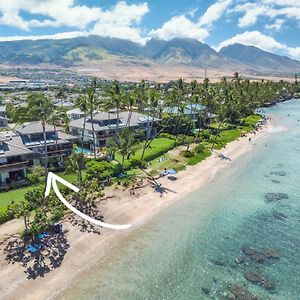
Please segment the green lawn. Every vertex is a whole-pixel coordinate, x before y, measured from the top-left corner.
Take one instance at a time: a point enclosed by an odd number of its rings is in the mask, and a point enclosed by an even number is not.
[[[211,152],[209,150],[205,150],[204,152],[200,154],[196,154],[196,155],[190,158],[188,158],[188,164],[191,165],[195,165],[199,163],[211,155]]]
[[[150,161],[162,155],[172,149],[174,145],[174,140],[173,140],[166,138],[155,138],[150,145],[150,147],[146,149],[144,157],[144,160],[149,161]],[[144,143],[142,142],[137,145],[136,146],[136,150],[134,154],[130,158],[130,160],[125,159],[125,165],[126,167],[130,167],[131,161],[136,160],[140,160],[142,155],[143,147]],[[120,162],[122,161],[122,157],[120,153],[116,153],[116,160]]]
[[[254,126],[263,118],[259,115],[251,115],[247,117],[244,120],[247,125],[251,125]]]
[[[18,189],[5,192],[0,192],[0,215],[4,212],[5,212],[8,205],[13,201],[17,203],[17,202],[21,202],[24,198],[25,193],[30,190],[34,188],[33,186],[29,186],[29,187],[20,188]],[[57,175],[72,183],[76,183],[76,174],[71,174],[57,173]]]

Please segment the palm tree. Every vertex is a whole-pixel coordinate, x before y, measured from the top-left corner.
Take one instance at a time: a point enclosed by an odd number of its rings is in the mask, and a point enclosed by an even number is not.
[[[96,159],[97,155],[96,146],[96,141],[94,125],[94,111],[98,108],[99,102],[97,98],[96,97],[96,87],[97,83],[95,78],[92,82],[91,86],[88,88],[87,99],[87,104],[91,120],[92,129],[93,143],[94,158]]]
[[[68,118],[65,110],[61,108],[60,109],[56,109],[53,113],[53,114],[49,116],[48,123],[52,125],[53,125],[56,136],[57,135],[55,140],[55,144],[56,152],[58,151],[58,142],[57,125],[64,121],[68,120]],[[55,154],[55,158],[56,160],[56,156]]]
[[[20,124],[27,122],[40,121],[42,126],[43,134],[44,147],[45,161],[44,163],[45,167],[45,183],[47,179],[48,169],[48,157],[47,142],[46,129],[46,125],[55,113],[55,107],[51,100],[41,93],[34,93],[28,97],[28,103],[27,107],[20,107],[16,109],[14,114],[13,121]]]
[[[112,84],[109,93],[113,103],[115,105],[117,117],[117,122],[116,127],[118,133],[119,130],[119,119],[120,109],[122,101],[123,96],[122,94],[121,87],[119,82],[115,80]]]
[[[137,97],[137,92],[135,89],[135,91],[128,93],[127,94],[127,98],[126,98],[128,106],[129,106],[129,111],[128,118],[126,124],[127,127],[130,127],[130,123],[133,111],[134,104],[136,103]]]
[[[153,129],[155,118],[158,106],[158,102],[160,95],[159,90],[157,89],[153,89],[149,91],[148,94],[150,105],[149,110],[150,108],[151,114],[151,120],[150,118],[150,114],[148,114],[147,126],[146,133],[146,138],[144,144],[142,153],[141,158],[141,162],[143,162],[145,154],[146,149],[150,146],[151,143],[154,138],[154,135],[151,139],[151,136]]]
[[[138,86],[137,93],[137,100],[138,112],[143,112],[144,108],[145,100],[146,102],[146,84],[144,80],[142,80]]]
[[[87,116],[89,110],[88,105],[88,100],[86,96],[84,95],[80,95],[75,101],[75,106],[79,108],[83,113],[84,115],[83,126],[81,138],[81,147],[83,150],[84,146],[84,140],[86,124]]]
[[[55,97],[56,99],[60,100],[60,104],[62,108],[62,106],[63,100],[66,99],[66,96],[64,88],[61,86],[59,86],[56,92]]]
[[[114,149],[119,151],[122,157],[121,165],[122,167],[122,172],[124,175],[125,171],[125,158],[129,159],[130,155],[134,153],[135,148],[134,146],[135,142],[134,133],[127,127],[126,126],[123,130],[118,133],[116,138],[111,140],[110,142],[110,146]]]
[[[76,151],[76,145],[74,148],[75,152],[74,150],[71,155],[67,161],[66,166],[66,173],[72,173],[72,172],[76,173],[77,177],[77,182],[79,186],[80,187],[81,187],[82,181],[82,172],[84,168],[85,170],[86,164],[86,158],[85,158],[83,153],[81,152]]]

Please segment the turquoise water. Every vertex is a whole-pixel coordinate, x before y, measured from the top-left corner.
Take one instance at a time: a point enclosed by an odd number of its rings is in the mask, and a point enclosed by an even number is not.
[[[89,149],[84,148],[80,147],[77,147],[75,151],[78,153],[88,154],[92,154],[93,152]]]
[[[230,168],[226,168],[214,179],[203,187],[187,196],[156,216],[153,220],[111,253],[106,262],[94,268],[83,278],[58,297],[65,299],[237,299],[244,298],[233,298],[229,288],[230,284],[236,284],[257,295],[259,299],[290,300],[300,299],[300,127],[300,102],[294,100],[265,110],[272,118],[272,122],[275,127],[285,127],[285,131],[275,131],[255,145],[253,151],[232,162]],[[258,250],[271,249],[278,252],[280,259],[266,259],[262,262],[256,262],[240,251],[244,245]],[[250,271],[257,271],[275,286],[271,289],[266,289],[261,285],[249,283],[243,275]],[[276,193],[286,193],[290,198],[279,201],[265,202],[265,193]],[[238,264],[235,258],[243,258],[245,262]]]

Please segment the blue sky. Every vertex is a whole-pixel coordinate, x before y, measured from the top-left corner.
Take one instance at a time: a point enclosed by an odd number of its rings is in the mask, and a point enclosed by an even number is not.
[[[295,58],[300,60],[300,0],[211,0],[207,1],[201,0],[150,0],[146,1],[130,0],[126,1],[106,0],[0,0],[0,40],[14,40],[28,38],[32,39],[47,38],[67,38],[92,34],[128,39],[142,44],[151,38],[157,38],[169,40],[175,37],[195,38],[217,49],[221,47],[235,43],[240,43],[257,46],[265,50]]]

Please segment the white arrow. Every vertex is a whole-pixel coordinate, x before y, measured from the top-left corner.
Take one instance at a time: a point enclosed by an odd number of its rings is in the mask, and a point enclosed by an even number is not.
[[[66,207],[79,216],[84,219],[96,225],[112,229],[121,230],[127,229],[131,227],[131,224],[123,225],[114,225],[102,222],[98,220],[92,218],[76,209],[76,208],[66,201],[60,192],[57,185],[57,181],[58,181],[72,190],[77,193],[78,193],[80,189],[52,172],[49,172],[47,178],[47,183],[45,193],[45,197],[49,196],[51,188],[52,185],[55,192],[57,196]]]

